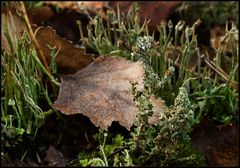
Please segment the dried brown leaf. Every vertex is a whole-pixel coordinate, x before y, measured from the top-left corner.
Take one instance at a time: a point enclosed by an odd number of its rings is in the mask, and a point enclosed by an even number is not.
[[[56,34],[55,30],[50,27],[42,27],[36,31],[36,37],[39,43],[40,47],[43,51],[47,61],[49,64],[51,61],[51,48],[57,48],[55,49],[60,51],[56,57],[56,61],[58,68],[58,72],[61,73],[67,74],[72,73],[74,73],[90,64],[93,60],[93,56],[85,53],[85,51],[83,48],[79,48],[75,47],[74,46],[71,42],[64,39],[60,37]]]
[[[62,76],[62,81],[59,96],[57,100],[54,104],[55,108],[62,111],[65,114],[74,114],[81,113],[89,117],[93,124],[99,127],[106,129],[110,126],[113,121],[118,121],[120,124],[128,129],[132,126],[136,119],[136,114],[138,110],[133,101],[133,97],[131,93],[131,86],[130,81],[134,81],[139,83],[138,90],[143,88],[144,69],[142,64],[138,62],[135,63],[120,57],[111,57],[107,56],[105,57],[101,57],[84,69],[73,75]]]
[[[131,85],[130,81],[138,82],[137,90],[143,90],[144,85],[143,83],[145,70],[144,72],[143,64],[139,62],[132,62],[121,57],[114,57],[106,56],[104,57],[100,57],[94,62],[84,69],[73,75],[68,75],[62,76],[62,82],[60,88],[59,98],[54,103],[55,108],[63,113],[68,115],[81,113],[89,117],[92,122],[95,126],[107,129],[111,125],[113,121],[118,121],[120,125],[124,126],[129,130],[136,120],[136,115],[139,110],[136,106],[133,100],[133,96],[131,92]],[[154,112],[153,116],[149,119],[150,124],[156,124],[158,121],[158,113],[162,111],[166,108],[163,100],[152,97],[150,100],[154,106],[153,110]]]

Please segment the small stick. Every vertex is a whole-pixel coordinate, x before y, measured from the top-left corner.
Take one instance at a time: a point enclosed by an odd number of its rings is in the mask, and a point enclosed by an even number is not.
[[[226,72],[221,69],[217,67],[216,66],[212,61],[207,59],[204,55],[201,55],[201,57],[208,66],[219,75],[223,77],[223,79],[227,81],[229,80],[229,76]],[[238,81],[237,83],[234,79],[233,81],[230,81],[230,83],[231,87],[232,87],[237,90],[238,90],[238,85],[239,87]]]
[[[29,33],[36,50],[40,59],[47,71],[51,74],[50,68],[49,67],[44,55],[35,36],[31,27],[31,26],[26,10],[25,6],[23,1],[20,1],[20,6],[22,10],[24,18],[26,22]],[[56,89],[52,81],[50,79],[50,83],[53,91],[54,96],[57,97],[57,94]]]

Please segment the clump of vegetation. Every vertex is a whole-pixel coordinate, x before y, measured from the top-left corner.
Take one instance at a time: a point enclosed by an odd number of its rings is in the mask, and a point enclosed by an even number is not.
[[[5,36],[9,37],[8,41],[11,48],[11,52],[9,55],[5,52],[3,53],[2,57],[2,75],[1,73],[2,80],[1,85],[2,83],[3,92],[4,96],[1,100],[2,121],[2,125],[5,131],[1,132],[6,134],[12,141],[14,136],[22,135],[25,131],[28,134],[36,135],[38,128],[42,125],[44,121],[44,117],[43,112],[38,103],[40,98],[39,95],[43,94],[44,88],[42,81],[42,76],[41,71],[37,63],[33,57],[37,57],[36,52],[32,49],[28,50],[30,51],[25,50],[27,44],[29,40],[26,35],[20,40],[18,38],[18,43],[16,56],[14,55],[14,51],[11,39],[9,35],[7,31]]]
[[[227,23],[226,25],[226,33],[220,41],[220,47],[216,49],[213,45],[216,54],[212,62],[208,57],[209,57],[208,53],[202,55],[202,59],[207,65],[207,67],[201,69],[201,73],[198,74],[201,80],[193,81],[192,83],[193,93],[190,95],[191,99],[196,106],[198,106],[199,112],[200,110],[199,117],[203,113],[208,116],[208,118],[215,121],[219,124],[223,123],[224,124],[235,123],[238,119],[239,114],[238,113],[239,104],[238,91],[238,84],[237,82],[239,79],[238,73],[235,72],[238,70],[238,62],[239,56],[237,51],[239,50],[238,45],[238,30],[234,24],[232,24],[230,31]],[[216,39],[212,39],[213,42]],[[228,56],[230,53],[231,57]],[[221,104],[221,106],[218,105]]]
[[[192,147],[190,135],[193,129],[201,120],[203,115],[220,124],[228,124],[237,122],[239,115],[238,83],[239,77],[237,73],[238,67],[238,29],[233,22],[230,29],[226,23],[226,34],[220,41],[220,48],[214,48],[214,60],[210,60],[208,52],[202,53],[198,45],[196,30],[200,23],[197,18],[191,21],[185,19],[190,26],[186,25],[184,21],[180,21],[175,25],[170,21],[162,21],[157,28],[160,36],[158,41],[154,40],[154,33],[150,35],[148,29],[148,20],[140,25],[140,6],[135,2],[130,8],[126,16],[122,15],[118,7],[117,12],[107,10],[106,21],[99,11],[93,18],[87,13],[90,19],[88,26],[88,36],[84,37],[80,26],[81,41],[86,48],[90,48],[100,55],[121,56],[133,61],[142,61],[145,70],[144,91],[136,90],[137,83],[133,83],[131,88],[135,103],[139,110],[136,122],[129,135],[114,134],[100,129],[93,137],[99,143],[97,147],[90,151],[79,151],[76,165],[87,166],[190,166],[196,165],[201,166],[205,165],[205,157]],[[1,55],[1,131],[1,140],[3,149],[8,149],[13,148],[26,137],[34,141],[38,134],[39,128],[43,125],[47,115],[55,111],[52,107],[51,96],[48,91],[47,83],[43,80],[46,74],[53,80],[54,78],[43,66],[37,56],[36,51],[30,43],[30,38],[26,32],[20,39],[13,39],[18,42],[15,49],[7,27],[3,27],[10,49],[10,53],[3,51]],[[211,6],[204,12],[198,12],[197,17],[202,19],[207,25],[212,25],[216,22],[225,24],[229,14],[218,15],[220,10],[212,6],[217,2],[203,2]],[[147,120],[153,115],[153,105],[150,100],[151,95],[165,101],[167,107],[165,111],[159,112],[159,122],[155,125],[150,125]],[[228,6],[224,1],[221,10],[234,12],[238,7],[228,8],[236,2],[232,2]],[[56,53],[53,49],[52,54],[53,62],[49,65],[52,72],[56,75],[56,65],[54,61]],[[189,61],[192,57],[197,61],[196,66],[189,68]],[[1,150],[1,159],[10,160],[4,150]],[[184,2],[178,10],[183,11],[187,9],[188,3]],[[20,154],[22,160],[27,156],[27,149]],[[40,154],[36,153],[37,158],[41,163]],[[214,9],[211,13],[209,18],[209,9]],[[38,5],[30,2],[29,6]],[[202,18],[208,18],[209,22]]]
[[[154,90],[163,87],[166,81],[170,80],[174,72],[174,68],[169,66],[168,72],[162,80],[156,80],[156,76],[153,71],[149,70],[151,69],[150,63],[145,60],[148,58],[148,53],[151,47],[153,47],[147,37],[138,37],[136,46],[141,52],[141,54],[137,54],[140,60],[144,60],[146,75],[145,90],[142,92],[136,90],[135,84],[132,85],[132,91],[134,96],[134,100],[138,108],[139,108],[138,119],[135,130],[131,134],[133,138],[130,141],[130,154],[135,158],[135,164],[140,165],[145,165],[149,164],[157,166],[158,165],[162,166],[175,165],[200,164],[200,157],[196,157],[196,154],[193,154],[193,149],[191,149],[189,133],[190,133],[195,122],[194,113],[188,96],[189,88],[189,81],[191,78],[187,79],[179,89],[179,93],[175,99],[174,104],[165,111],[159,112],[159,122],[156,127],[149,126],[148,119],[153,113],[152,109],[154,107],[149,100],[151,95],[154,94]],[[154,85],[150,85],[153,83],[159,83]]]
[[[148,81],[155,83],[161,81],[165,78],[165,72],[167,72],[170,67],[174,67],[175,72],[171,78],[163,87],[156,87],[153,91],[156,96],[165,100],[167,105],[172,105],[179,91],[179,89],[187,78],[196,77],[198,80],[192,82],[191,89],[190,98],[192,102],[196,102],[196,106],[203,97],[199,95],[201,98],[197,98],[193,93],[199,91],[203,94],[207,89],[217,87],[225,82],[232,93],[228,95],[235,95],[231,98],[226,99],[231,100],[236,103],[236,107],[238,107],[238,98],[236,94],[238,75],[236,72],[238,69],[238,45],[238,38],[237,40],[238,30],[234,24],[232,24],[230,31],[227,23],[226,28],[226,34],[222,39],[220,47],[215,49],[215,53],[214,60],[209,63],[209,52],[202,55],[198,43],[196,32],[196,28],[201,24],[200,20],[195,21],[193,26],[189,27],[184,21],[180,21],[177,25],[174,26],[171,21],[166,22],[162,21],[158,27],[159,35],[159,41],[154,42],[154,35],[149,36],[148,29],[148,21],[145,21],[141,26],[140,21],[139,8],[138,4],[133,4],[125,17],[121,15],[119,10],[116,12],[107,12],[107,26],[105,27],[103,23],[103,18],[99,12],[94,18],[91,18],[88,28],[88,38],[82,36],[82,40],[85,46],[93,49],[101,55],[108,55],[125,57],[134,61],[141,60],[149,64],[150,68],[145,66],[146,71],[152,71],[153,78],[157,79]],[[154,46],[148,52],[145,57],[139,57],[137,53],[142,53],[141,46],[136,47],[138,37],[143,37],[147,36],[141,40],[149,40],[149,46],[142,46],[145,47]],[[194,66],[189,69],[189,60],[194,57],[197,61],[196,66]],[[208,76],[211,84],[211,86],[205,85],[204,78]],[[231,108],[231,114],[236,114],[236,108]],[[178,60],[181,62],[179,66],[175,65]],[[232,56],[230,58],[227,56],[230,52]],[[209,117],[213,119],[213,117],[210,113]],[[229,118],[237,118],[236,115]],[[210,110],[205,109],[205,113]],[[227,66],[226,70],[222,69]],[[174,37],[170,36],[174,33]],[[221,123],[224,120],[220,119]],[[217,100],[211,99],[215,102]],[[207,63],[207,65],[202,65]],[[199,109],[200,107],[195,108]]]
[[[191,131],[195,123],[195,119],[193,110],[192,110],[190,101],[188,97],[188,88],[187,84],[189,81],[187,80],[181,88],[180,86],[180,91],[177,97],[176,97],[174,105],[170,107],[164,111],[159,113],[159,122],[156,127],[150,126],[147,119],[151,116],[152,112],[153,105],[149,102],[149,98],[145,92],[145,94],[137,93],[133,84],[133,93],[135,96],[135,101],[140,110],[138,114],[138,120],[135,126],[137,126],[131,134],[133,138],[129,140],[130,148],[130,155],[133,159],[136,165],[146,165],[150,164],[154,166],[161,165],[159,166],[180,165],[202,165],[204,160],[202,156],[193,149],[190,144],[190,138],[189,134]]]
[[[10,30],[8,17],[4,18],[7,24],[3,28],[4,34],[7,40],[10,49],[9,53],[7,50],[2,50],[1,59],[1,131],[1,141],[4,148],[12,149],[16,147],[16,145],[23,141],[23,137],[27,137],[33,141],[34,141],[40,127],[44,124],[46,116],[52,113],[53,109],[51,107],[52,103],[48,93],[47,84],[43,79],[46,72],[47,72],[39,59],[35,49],[31,43],[29,35],[27,31],[24,31],[23,36],[18,38],[10,33],[9,30]],[[22,160],[28,151],[22,151]],[[10,13],[10,18],[13,24],[15,22]],[[56,72],[56,67],[51,66],[52,70]],[[52,65],[54,65],[54,59]]]
[[[181,21],[174,27],[171,21],[166,22],[162,22],[158,28],[160,35],[159,41],[154,41],[154,35],[150,36],[148,32],[147,20],[140,26],[139,7],[136,3],[130,9],[126,17],[122,17],[119,10],[115,13],[107,12],[107,27],[104,27],[103,20],[100,14],[91,19],[88,29],[88,38],[82,36],[82,40],[86,47],[90,47],[100,54],[125,57],[134,61],[143,61],[146,75],[145,84],[145,90],[142,92],[136,91],[135,83],[132,83],[132,90],[134,97],[134,101],[139,109],[138,120],[133,131],[131,133],[131,138],[124,140],[128,148],[123,151],[128,151],[128,155],[122,151],[118,153],[118,158],[122,158],[119,165],[129,165],[126,163],[131,163],[131,165],[159,165],[163,166],[178,165],[204,165],[204,157],[190,146],[190,134],[193,127],[201,121],[202,113],[212,119],[222,123],[230,123],[236,121],[237,116],[238,100],[237,95],[234,94],[235,90],[229,87],[230,82],[232,78],[228,77],[227,86],[217,74],[213,74],[208,66],[202,66],[203,57],[201,58],[200,50],[198,46],[197,36],[194,32],[201,21],[195,21],[192,27],[185,26],[185,22]],[[152,94],[164,100],[169,107],[165,112],[161,113],[161,122],[155,127],[149,125],[148,118],[153,114],[152,110],[153,106],[149,100]],[[94,165],[92,158],[97,156],[93,154],[92,156],[80,155],[80,164]],[[220,100],[230,104],[226,105],[228,112],[219,111],[216,102]],[[188,66],[191,57],[195,57],[198,61],[196,67],[189,71]],[[237,64],[232,62],[231,70],[226,72],[238,78],[236,75]],[[116,165],[115,160],[106,159],[102,153],[101,157],[102,161],[106,167],[106,162]],[[217,60],[224,56],[223,52],[227,49],[223,47],[216,52]],[[238,58],[237,50],[238,46],[231,46],[235,54],[232,59]],[[123,162],[126,156],[131,157],[131,162]],[[178,67],[176,63],[177,59],[181,59],[181,63]],[[234,25],[229,32],[236,33]],[[218,60],[217,67],[221,67]],[[174,39],[171,35],[174,30]],[[169,54],[174,55],[169,59]],[[229,37],[228,40],[233,39],[233,37]],[[100,151],[108,150],[104,148]]]
[[[154,45],[144,59],[150,63],[151,67],[161,81],[171,64],[174,68],[177,58],[182,60],[179,70],[180,72],[178,82],[175,74],[174,77],[173,85],[170,83],[163,88],[155,89],[155,94],[166,100],[168,105],[173,104],[174,99],[177,95],[179,86],[181,86],[184,80],[192,75],[186,71],[186,67],[190,58],[194,56],[200,61],[199,49],[197,45],[195,30],[199,23],[199,20],[191,27],[187,26],[184,28],[185,24],[182,20],[175,26],[175,38],[171,37],[171,34],[174,30],[173,24],[170,20],[168,23],[162,21],[158,28],[160,35],[158,43],[148,45]],[[120,15],[120,11],[118,9],[117,14],[113,12],[107,12],[107,18],[108,26],[104,28],[103,22],[103,18],[99,12],[94,18],[91,18],[88,28],[88,38],[82,37],[83,44],[87,47],[94,49],[100,55],[108,55],[125,57],[134,61],[138,60],[136,54],[135,55],[136,59],[132,54],[137,49],[135,47],[138,37],[145,36],[149,36],[148,29],[148,21],[145,21],[142,26],[140,23],[139,6],[136,2],[130,9],[126,17]],[[170,55],[173,55],[173,60],[169,59]],[[154,34],[151,37],[153,42]],[[152,40],[148,39],[144,39],[147,40]]]

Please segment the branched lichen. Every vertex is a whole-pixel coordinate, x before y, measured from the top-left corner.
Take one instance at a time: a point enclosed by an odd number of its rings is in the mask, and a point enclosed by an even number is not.
[[[145,76],[146,80],[144,80],[145,82],[145,87],[148,88],[153,91],[157,90],[163,86],[173,74],[175,70],[176,69],[172,66],[171,65],[167,71],[166,70],[165,76],[161,79],[160,79],[158,74],[154,72],[150,62],[150,56],[149,54],[151,49],[158,44],[153,38],[152,36],[145,36],[141,37],[138,37],[136,41],[136,45],[133,47],[133,51],[131,54],[134,59],[139,61],[143,62],[144,67],[145,71]],[[151,94],[153,93],[152,91]]]
[[[183,85],[179,89],[179,93],[174,102],[174,106],[166,109],[165,111],[159,113],[159,118],[160,120],[156,128],[148,124],[148,119],[153,113],[153,106],[150,101],[150,97],[154,92],[154,90],[161,88],[170,78],[174,73],[174,68],[170,66],[164,76],[160,81],[158,74],[155,73],[152,68],[149,61],[149,54],[152,47],[156,44],[152,38],[148,36],[138,37],[132,55],[136,60],[143,62],[145,71],[145,78],[144,82],[145,90],[141,91],[136,91],[136,83],[132,83],[132,93],[134,96],[134,101],[139,110],[137,117],[136,127],[134,132],[132,132],[132,140],[129,141],[130,149],[130,153],[133,155],[140,155],[134,162],[140,165],[144,165],[151,161],[154,158],[158,158],[157,164],[164,166],[175,163],[182,164],[178,162],[187,161],[181,158],[187,158],[192,161],[196,159],[195,155],[191,153],[191,149],[189,146],[190,139],[189,134],[194,123],[194,113],[191,107],[191,103],[188,96],[189,82],[190,79],[185,81]],[[187,151],[183,150],[185,149],[190,149]]]

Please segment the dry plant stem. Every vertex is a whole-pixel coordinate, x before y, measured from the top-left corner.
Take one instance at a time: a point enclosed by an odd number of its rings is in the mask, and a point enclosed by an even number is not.
[[[20,1],[20,6],[23,13],[24,18],[26,22],[29,33],[36,50],[40,59],[47,71],[51,74],[51,72],[46,60],[42,51],[40,48],[39,44],[35,36],[31,27],[31,26],[26,10],[25,6],[23,1]],[[53,91],[54,96],[57,97],[57,94],[56,89],[52,81],[50,79],[50,83]]]
[[[205,58],[203,54],[201,57],[208,66],[214,71],[221,76],[224,80],[229,81],[229,75],[221,69],[216,67],[214,63],[206,58],[206,56]],[[235,89],[238,90],[238,86],[239,86],[238,82],[237,82],[233,80],[231,81],[230,82],[230,86]]]

